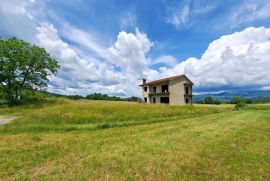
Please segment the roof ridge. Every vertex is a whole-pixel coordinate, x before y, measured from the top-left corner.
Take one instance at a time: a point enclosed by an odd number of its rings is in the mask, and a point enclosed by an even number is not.
[[[184,75],[175,75],[177,76],[172,76],[164,78],[153,80],[150,81],[150,82],[163,80],[168,79],[170,79],[182,76]],[[149,83],[149,82],[148,81],[148,83]]]
[[[140,86],[152,84],[157,83],[164,82],[168,82],[166,81],[170,82],[172,80],[179,78],[183,76],[185,77],[191,82],[185,75],[186,74],[180,74],[182,75],[177,75],[165,78],[155,80],[149,81],[151,82],[147,82],[144,84],[140,85]]]

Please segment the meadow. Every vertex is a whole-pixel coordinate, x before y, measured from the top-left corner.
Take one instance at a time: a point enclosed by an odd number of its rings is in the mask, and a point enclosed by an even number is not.
[[[9,108],[4,106],[0,107],[0,115],[13,116],[17,118],[13,123],[0,126],[0,180],[270,180],[270,105],[250,105],[242,110],[235,111],[232,105],[226,105],[208,106],[204,105],[182,106],[152,105],[124,102],[96,101],[74,101],[63,99],[49,100],[45,103]]]

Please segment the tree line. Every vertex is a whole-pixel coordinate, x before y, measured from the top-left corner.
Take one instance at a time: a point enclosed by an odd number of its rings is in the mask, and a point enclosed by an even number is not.
[[[76,95],[61,95],[57,94],[57,95],[55,94],[52,96],[57,97],[63,97],[74,100],[86,99],[87,100],[100,100],[117,101],[127,101],[136,102],[140,100],[140,98],[134,96],[126,98],[122,98],[117,96],[111,96],[106,94],[98,93],[93,93],[86,96]],[[51,92],[50,94],[52,95]]]

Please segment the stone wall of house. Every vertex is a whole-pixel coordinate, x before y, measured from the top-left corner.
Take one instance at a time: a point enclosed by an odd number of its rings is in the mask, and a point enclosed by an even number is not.
[[[186,103],[186,98],[190,99],[188,104],[192,104],[192,100],[191,96],[186,96],[185,95],[185,84],[188,83],[189,83],[189,81],[183,77],[180,77],[180,78],[170,81],[169,85],[170,99],[170,104],[173,105],[185,105]],[[191,95],[192,93],[192,86],[188,86],[189,88],[189,94]]]

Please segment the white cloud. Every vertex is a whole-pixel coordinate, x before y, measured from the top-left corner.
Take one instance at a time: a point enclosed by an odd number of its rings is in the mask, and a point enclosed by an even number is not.
[[[140,83],[140,79],[144,77],[143,72],[148,69],[149,63],[145,55],[150,51],[150,49],[154,44],[148,39],[147,34],[141,33],[137,28],[135,34],[123,32],[120,32],[117,37],[117,40],[112,47],[109,48],[110,53],[112,62],[114,64],[120,69],[123,76],[125,78],[123,82],[123,87],[128,90],[129,94],[134,95],[140,95],[138,84]]]
[[[9,36],[16,35],[17,37],[25,39],[27,41],[32,42],[34,36],[36,32],[34,23],[33,22],[32,17],[30,13],[30,9],[34,6],[34,1],[28,0],[10,0],[8,1],[4,0],[0,0],[0,23],[1,21],[0,30],[0,35],[3,36]]]
[[[135,13],[131,11],[129,11],[125,13],[120,17],[119,23],[121,31],[122,30],[127,30],[129,28],[135,28],[137,25],[137,17]]]
[[[64,22],[63,21],[64,26],[60,28],[64,30],[62,32],[61,30],[61,35],[66,39],[72,42],[73,43],[75,43],[81,47],[79,48],[82,48],[90,52],[91,52],[91,54],[96,56],[100,58],[107,59],[109,58],[108,55],[109,52],[106,49],[106,47],[102,46],[99,40],[95,36],[88,32],[86,32]]]
[[[194,8],[193,13],[196,14],[200,15],[209,13],[210,12],[216,8],[217,6],[214,4],[211,4],[209,5],[202,6],[201,4],[199,7]],[[199,0],[198,2],[200,2]]]
[[[191,24],[197,20],[197,18],[208,13],[209,13],[217,7],[215,3],[211,2],[211,5],[209,2],[205,1],[195,1],[187,0],[183,2],[185,3],[184,4],[169,6],[168,9],[169,14],[166,20],[167,22],[168,23],[174,25],[176,29],[180,29],[186,25]]]
[[[172,14],[168,17],[167,22],[173,25],[178,29],[186,23],[189,19],[190,9],[189,5],[185,5],[184,7],[180,9],[175,9],[177,10],[173,9],[172,12]]]
[[[104,88],[103,92],[109,92],[110,89],[106,89],[106,86],[116,85],[120,83],[121,78],[121,74],[114,71],[113,67],[101,62],[97,65],[90,60],[84,59],[79,56],[69,45],[61,40],[58,34],[58,32],[52,24],[44,23],[38,27],[38,33],[36,37],[37,44],[43,47],[54,57],[60,62],[61,68],[59,73],[57,77],[51,77],[51,82],[50,84],[55,86],[50,86],[52,92],[54,87],[56,87],[56,90],[61,90],[61,92],[65,92],[66,94],[70,94],[76,92],[76,94],[85,94],[96,91],[98,86],[96,84],[102,85]]]
[[[149,77],[162,76],[167,76],[185,73],[193,80],[196,86],[200,88],[215,88],[227,86],[228,87],[253,87],[254,89],[262,87],[266,87],[270,85],[270,58],[270,29],[263,27],[257,28],[251,27],[239,32],[228,35],[225,35],[216,40],[211,43],[200,59],[194,58],[190,58],[178,64],[172,69],[164,67],[160,68],[159,71],[148,73]]]
[[[146,34],[142,33],[137,29],[135,34],[123,32],[120,32],[117,37],[117,40],[112,47],[109,48],[110,53],[114,63],[115,64],[120,67],[122,71],[128,74],[138,75],[142,75],[142,70],[146,69],[148,65],[147,59],[146,59],[145,55],[150,49],[153,45],[148,38]]]
[[[234,8],[232,9],[232,13],[230,14],[230,18],[228,18],[228,24],[233,27],[239,27],[240,25],[244,25],[257,21],[266,20],[270,18],[270,1],[268,0],[249,0],[244,2],[239,6],[241,7]]]
[[[37,44],[45,48],[54,57],[60,62],[61,68],[57,77],[50,77],[49,91],[65,94],[78,94],[85,95],[92,92],[100,92],[115,95],[140,95],[140,90],[138,86],[141,78],[146,77],[149,79],[153,79],[185,73],[192,79],[197,87],[202,88],[230,86],[239,87],[254,86],[254,88],[260,88],[264,89],[270,86],[269,78],[270,76],[270,40],[270,29],[262,27],[260,28],[248,28],[243,31],[223,36],[211,43],[200,59],[194,58],[190,58],[180,63],[173,57],[169,55],[160,56],[154,59],[147,56],[154,44],[148,38],[146,33],[143,33],[136,29],[135,33],[119,32],[118,36],[113,44],[103,44],[100,39],[90,32],[84,31],[66,23],[63,23],[60,31],[51,23],[47,21],[40,23],[30,18],[37,18],[27,9],[36,3],[26,1],[18,1],[18,6],[5,12],[3,4],[0,4],[0,20],[9,20],[7,21],[1,21],[0,32],[1,36],[8,32],[23,39]],[[156,70],[149,67],[156,64],[163,66]],[[261,17],[265,17],[264,11],[260,10]],[[187,21],[184,17],[178,21],[184,22]],[[254,11],[257,7],[250,6],[249,8]],[[190,14],[186,12],[183,16]],[[20,2],[25,2],[25,4],[20,4]]]
[[[151,63],[153,65],[162,64],[172,67],[170,66],[174,66],[177,62],[177,59],[174,57],[170,55],[165,55],[161,56],[157,58],[152,60]]]
[[[127,96],[132,95],[140,95],[138,86],[144,70],[147,69],[148,64],[146,54],[150,49],[152,44],[145,34],[136,29],[135,33],[120,32],[115,43],[110,46],[103,46],[98,38],[90,33],[79,29],[65,22],[61,22],[62,28],[60,33],[54,25],[46,20],[40,23],[40,19],[45,19],[43,13],[41,13],[42,18],[38,17],[39,12],[32,12],[36,15],[34,20],[30,18],[32,14],[27,8],[31,6],[33,1],[25,1],[17,6],[15,2],[0,5],[1,9],[14,5],[9,11],[3,11],[5,16],[9,17],[11,22],[20,26],[16,28],[21,31],[25,29],[21,35],[19,31],[12,31],[14,26],[7,25],[5,31],[11,31],[10,34],[31,42],[43,47],[55,58],[59,61],[61,68],[57,76],[52,76],[49,83],[48,90],[53,92],[65,94],[78,94],[85,95],[92,92],[100,92],[115,95],[123,95]],[[21,23],[21,18],[28,20],[29,25],[25,25]],[[67,43],[60,37],[63,37],[72,43]],[[6,24],[1,21],[1,26]],[[15,13],[20,8],[19,13]],[[24,38],[29,36],[29,40]],[[1,32],[0,34],[6,36]]]
[[[30,7],[34,5],[32,4],[35,3],[35,0],[5,0],[1,0],[0,2],[2,11],[3,11],[15,14],[27,15],[30,18],[32,18],[31,14],[28,12]]]

